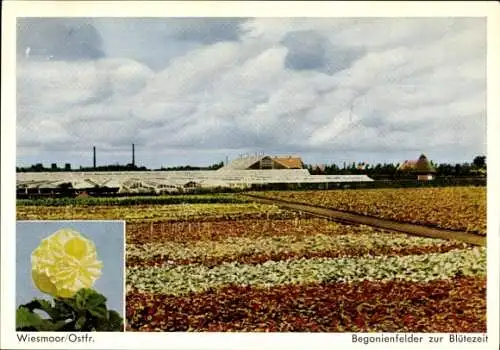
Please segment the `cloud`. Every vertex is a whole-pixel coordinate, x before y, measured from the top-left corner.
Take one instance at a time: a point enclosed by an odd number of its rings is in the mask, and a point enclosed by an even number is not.
[[[171,60],[207,45],[230,41],[238,41],[240,33],[240,25],[246,20],[238,18],[128,18],[99,18],[94,21],[96,27],[103,37],[103,44],[106,55],[110,57],[125,57],[136,60],[157,71],[166,68]]]
[[[185,41],[191,41],[200,42],[204,44],[213,44],[222,41],[238,41],[240,34],[240,24],[247,20],[243,18],[185,18],[180,21],[176,20],[172,26],[172,37],[178,40]]]
[[[219,160],[224,153],[234,156],[241,152],[306,153],[310,162],[330,156],[330,162],[352,156],[364,161],[367,154],[376,154],[379,161],[417,157],[421,152],[447,158],[438,160],[463,161],[485,151],[486,99],[485,21],[481,19],[279,19],[259,18],[226,22],[222,20],[182,20],[156,21],[120,20],[118,24],[102,20],[94,25],[102,39],[104,56],[75,60],[71,58],[56,61],[20,60],[18,68],[18,148],[21,154],[33,152],[48,154],[65,143],[72,152],[86,152],[92,144],[111,157],[128,151],[130,143],[135,142],[154,166],[165,165],[165,161],[204,164]],[[138,36],[130,38],[130,49],[124,50],[131,28],[137,29]],[[172,47],[164,49],[157,45],[163,41]],[[162,65],[155,56],[162,57]]]
[[[17,24],[17,53],[20,58],[27,56],[32,59],[53,60],[80,60],[95,59],[103,57],[104,53],[102,47],[102,39],[92,23],[92,19],[77,19],[54,18],[49,20],[42,18],[19,18]]]
[[[346,69],[355,61],[362,56],[363,52],[359,49],[354,49],[347,47],[336,47],[331,43],[327,37],[312,30],[307,30],[303,31],[294,31],[287,33],[281,43],[287,48],[288,52],[285,61],[285,67],[290,69],[299,70],[316,70],[330,75],[342,70]]]

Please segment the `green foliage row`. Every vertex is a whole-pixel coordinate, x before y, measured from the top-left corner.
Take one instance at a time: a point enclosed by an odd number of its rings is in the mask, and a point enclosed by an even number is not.
[[[159,196],[145,196],[123,197],[91,197],[69,198],[49,198],[23,199],[17,200],[17,206],[33,205],[40,206],[88,206],[105,205],[122,206],[145,205],[168,205],[179,204],[230,203],[247,203],[249,200],[226,194],[218,194],[214,195],[181,195]]]

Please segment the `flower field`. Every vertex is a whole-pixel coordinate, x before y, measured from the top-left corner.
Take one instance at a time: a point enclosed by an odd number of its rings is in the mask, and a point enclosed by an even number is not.
[[[486,187],[446,187],[444,188],[383,189],[369,189],[347,190],[285,192],[281,191],[255,192],[256,195],[299,203],[308,204],[333,209],[404,222],[438,227],[446,229],[465,231],[482,235],[486,235]]]
[[[41,218],[49,220],[124,220],[128,222],[157,221],[193,221],[216,220],[224,219],[235,220],[246,218],[272,218],[285,216],[293,217],[293,213],[280,210],[277,206],[257,204],[252,203],[248,204],[239,203],[235,204],[220,203],[208,204],[202,204],[142,205],[122,206],[124,205],[73,206],[49,206],[23,205],[17,207],[17,218],[20,220],[36,220]]]
[[[280,209],[276,206],[237,202],[177,204],[146,204],[142,201],[132,205],[66,205],[36,206],[25,203],[17,208],[17,219],[127,219],[126,283],[127,287],[126,315],[128,331],[161,331],[352,332],[486,332],[486,248],[473,246],[462,242],[412,236],[359,225],[347,225],[308,215]]]
[[[149,223],[131,224],[128,229],[127,262],[127,315],[129,331],[272,331],[329,332],[482,332],[486,330],[486,249],[459,242],[409,236],[405,234],[381,231],[364,226],[353,226],[330,222],[325,219],[300,218],[280,220],[253,220],[156,224]]]

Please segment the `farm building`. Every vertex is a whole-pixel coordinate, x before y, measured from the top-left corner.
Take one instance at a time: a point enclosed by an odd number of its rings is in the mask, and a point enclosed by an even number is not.
[[[303,169],[304,165],[300,157],[288,155],[289,156],[277,156],[260,155],[256,156],[252,156],[242,157],[234,160],[219,170],[251,170],[274,169]]]
[[[431,163],[423,153],[418,160],[407,160],[399,166],[398,170],[402,172],[410,173],[411,174],[416,175],[418,180],[434,180],[436,171]]]

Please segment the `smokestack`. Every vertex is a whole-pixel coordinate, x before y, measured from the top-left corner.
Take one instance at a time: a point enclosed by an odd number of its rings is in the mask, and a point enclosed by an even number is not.
[[[135,167],[135,146],[136,145],[132,144],[132,166]]]
[[[94,145],[93,150],[93,167],[95,170],[96,166],[96,148]]]

